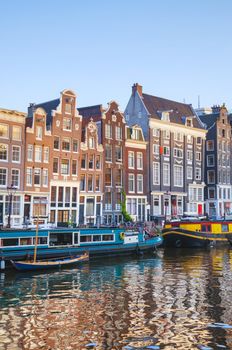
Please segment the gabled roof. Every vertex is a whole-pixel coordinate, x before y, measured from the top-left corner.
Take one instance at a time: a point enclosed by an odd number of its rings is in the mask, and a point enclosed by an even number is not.
[[[170,122],[185,125],[186,117],[192,117],[193,123],[193,127],[204,129],[203,125],[201,123],[195,113],[191,105],[170,100],[150,95],[142,93],[142,99],[145,106],[151,118],[157,119],[161,119],[162,112],[169,111]]]
[[[85,107],[78,108],[78,110],[79,114],[83,116],[83,118],[93,118],[93,119],[97,117],[101,117],[102,113],[102,105],[100,104],[98,105],[97,105]]]
[[[40,107],[44,109],[47,115],[46,122],[47,120],[47,125],[50,125],[52,122],[52,113],[51,115],[52,110],[56,110],[56,109],[60,103],[60,98],[56,99],[42,103],[31,105],[28,109],[28,116],[31,117],[33,116],[34,109],[35,110]]]
[[[213,113],[215,114],[200,115],[199,117],[203,123],[207,126],[207,129],[211,127],[216,121],[219,118],[220,114],[221,113]]]

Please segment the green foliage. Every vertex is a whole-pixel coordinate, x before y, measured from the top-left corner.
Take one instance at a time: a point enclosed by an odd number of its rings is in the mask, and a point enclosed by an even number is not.
[[[124,190],[122,190],[122,196],[123,198],[121,204],[121,211],[125,222],[132,222],[133,220],[129,213],[127,212],[126,207],[126,194]]]

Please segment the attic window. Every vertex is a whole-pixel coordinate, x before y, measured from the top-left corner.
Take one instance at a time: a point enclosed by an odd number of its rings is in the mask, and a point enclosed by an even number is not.
[[[168,121],[169,123],[170,119],[169,116],[169,112],[162,112],[161,120],[166,121]]]
[[[188,118],[186,118],[186,126],[191,127],[193,126],[192,119]]]

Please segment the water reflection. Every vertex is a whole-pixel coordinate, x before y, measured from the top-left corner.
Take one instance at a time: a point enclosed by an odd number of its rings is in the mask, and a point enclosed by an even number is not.
[[[158,252],[160,256],[136,259],[107,260],[99,262],[91,262],[81,268],[33,275],[15,274],[0,274],[0,348],[13,350],[18,349],[66,350],[79,349],[172,349],[232,349],[232,271],[232,252],[228,250],[193,251],[189,250],[167,250]]]

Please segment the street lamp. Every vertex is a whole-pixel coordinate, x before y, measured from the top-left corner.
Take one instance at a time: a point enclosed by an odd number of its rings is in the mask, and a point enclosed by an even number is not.
[[[17,188],[13,186],[13,184],[10,185],[12,186],[7,187],[9,201],[8,208],[8,219],[7,228],[10,228],[11,226],[11,219],[12,205],[13,195],[15,195]]]

